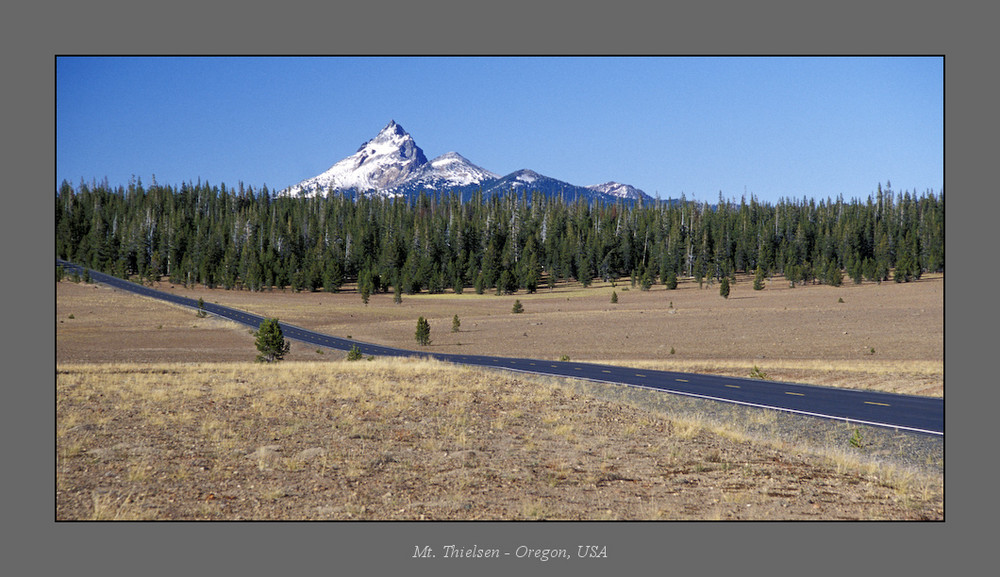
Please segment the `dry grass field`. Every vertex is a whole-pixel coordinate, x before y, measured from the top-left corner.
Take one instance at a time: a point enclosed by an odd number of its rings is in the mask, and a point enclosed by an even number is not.
[[[344,361],[344,353],[293,342],[287,361],[272,367],[255,363],[254,340],[247,327],[108,288],[59,282],[56,301],[56,499],[58,519],[943,519],[943,451],[939,448],[896,459],[907,445],[863,428],[861,443],[851,443],[855,428],[761,411],[726,414],[667,395],[645,398],[612,387],[477,370],[415,360]],[[916,283],[789,287],[777,277],[762,291],[753,291],[748,280],[736,283],[728,301],[713,287],[684,282],[673,292],[656,285],[646,293],[623,283],[582,288],[569,285],[531,295],[405,295],[397,306],[390,295],[375,295],[366,307],[354,292],[304,294],[187,289],[162,283],[158,288],[243,309],[330,334],[404,348],[417,348],[413,336],[418,315],[431,320],[431,351],[579,360],[744,376],[756,365],[772,379],[943,396],[943,277],[928,276]],[[807,438],[788,433],[800,429],[823,430]],[[513,299],[520,299],[526,312],[511,314]],[[455,314],[461,318],[461,331],[449,332]]]

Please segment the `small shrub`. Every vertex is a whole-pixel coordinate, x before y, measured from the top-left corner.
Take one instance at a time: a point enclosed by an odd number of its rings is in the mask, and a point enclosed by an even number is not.
[[[346,360],[349,361],[356,361],[360,360],[364,357],[361,352],[355,344],[350,350],[347,355]]]
[[[671,347],[670,352],[671,355],[674,355],[676,352],[674,347]]]
[[[618,302],[618,297],[617,293],[613,291],[610,302],[613,304],[617,304]]]
[[[524,309],[520,301],[521,300],[515,300],[515,301],[512,308],[512,313],[517,314],[522,313]]]
[[[844,301],[842,297],[839,297],[838,299],[838,303],[844,303]]]
[[[459,318],[457,314],[453,316],[452,327],[452,332],[455,333],[459,332],[461,323]]]
[[[755,364],[749,375],[751,378],[762,379],[767,379],[767,374],[763,371]]]
[[[863,439],[859,429],[855,428],[852,435],[849,440],[851,446],[855,448],[863,448]]]
[[[70,319],[75,319],[74,313],[73,315],[72,313],[67,317]]]
[[[566,362],[570,361],[570,357],[567,355],[563,355],[560,357],[560,361],[565,362]]]

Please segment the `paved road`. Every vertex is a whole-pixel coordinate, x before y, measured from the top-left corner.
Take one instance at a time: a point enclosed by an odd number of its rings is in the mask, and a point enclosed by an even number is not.
[[[709,375],[647,370],[587,363],[472,355],[426,353],[389,347],[331,336],[281,322],[284,337],[313,345],[345,351],[356,345],[364,355],[385,356],[421,356],[452,363],[611,383],[652,389],[699,398],[780,410],[799,414],[943,436],[944,432],[944,399],[886,393]],[[91,270],[91,280],[124,290],[194,308],[198,306],[196,300],[159,291]],[[265,317],[211,303],[205,303],[203,308],[206,312],[257,328]],[[82,270],[80,266],[57,259],[57,263],[69,270]]]

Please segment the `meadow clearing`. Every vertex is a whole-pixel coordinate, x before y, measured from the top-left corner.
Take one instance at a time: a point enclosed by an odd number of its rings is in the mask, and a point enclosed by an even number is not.
[[[943,441],[761,411],[749,411],[618,387],[486,371],[413,359],[346,362],[345,353],[293,343],[287,360],[274,366],[254,363],[254,339],[247,327],[109,288],[63,281],[56,288],[56,501],[58,519],[943,519]],[[604,362],[640,367],[746,376],[755,366],[772,379],[943,397],[944,276],[928,275],[914,283],[789,287],[779,276],[754,292],[748,279],[739,279],[727,300],[712,286],[683,281],[676,290],[633,288],[629,283],[557,286],[531,295],[417,294],[394,304],[392,294],[375,294],[366,306],[350,288],[339,293],[252,292],[159,285],[162,289],[250,311],[337,336],[415,350],[415,320],[422,315],[431,322],[431,351]],[[454,314],[462,321],[458,332],[450,331]],[[510,312],[516,298],[525,312]]]

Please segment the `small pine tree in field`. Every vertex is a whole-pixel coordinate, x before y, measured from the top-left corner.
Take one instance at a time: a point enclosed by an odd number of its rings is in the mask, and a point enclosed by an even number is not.
[[[430,332],[430,327],[428,321],[422,315],[417,322],[415,338],[419,345],[426,346],[430,344],[431,340],[429,336]]]
[[[460,322],[458,315],[457,314],[453,316],[452,327],[452,332],[455,333],[459,332],[461,323]]]
[[[724,276],[720,284],[720,295],[724,298],[728,299],[730,292],[730,286],[728,277]]]
[[[617,293],[613,291],[611,299],[611,301],[609,301],[613,304],[617,304],[618,302],[618,298]]]
[[[519,314],[517,313],[522,313],[524,309],[520,301],[516,299],[512,308],[512,313]]]
[[[764,279],[765,275],[763,270],[759,265],[755,271],[755,275],[753,283],[753,289],[758,291],[764,289]]]
[[[347,361],[355,361],[363,359],[363,355],[356,345],[350,349],[346,358]]]
[[[259,362],[273,362],[280,361],[290,351],[290,343],[284,338],[278,319],[274,318],[268,318],[261,323],[258,329],[254,334],[256,338],[256,346],[259,352],[256,360]]]

